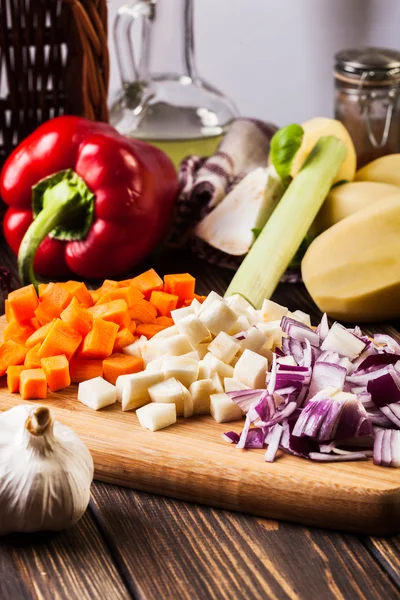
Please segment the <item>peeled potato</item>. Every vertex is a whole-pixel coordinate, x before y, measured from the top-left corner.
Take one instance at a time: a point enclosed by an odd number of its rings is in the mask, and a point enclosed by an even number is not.
[[[302,261],[302,274],[303,280],[311,296],[321,311],[327,312],[330,317],[340,320],[360,323],[400,318],[400,193],[382,199],[344,219],[317,237],[309,247]]]
[[[369,163],[357,171],[355,179],[358,181],[369,181],[380,182],[400,186],[400,154],[391,154],[377,159]]]
[[[313,224],[312,232],[318,234],[327,229],[348,216],[390,195],[400,193],[400,189],[394,185],[383,183],[368,181],[356,181],[334,187],[328,195]]]
[[[317,117],[303,123],[302,125],[304,132],[303,142],[293,161],[291,173],[293,178],[300,169],[308,155],[322,136],[335,136],[345,143],[347,150],[347,155],[334,181],[335,182],[343,180],[353,181],[356,171],[356,164],[357,160],[354,145],[349,133],[342,123],[334,119],[322,117]]]

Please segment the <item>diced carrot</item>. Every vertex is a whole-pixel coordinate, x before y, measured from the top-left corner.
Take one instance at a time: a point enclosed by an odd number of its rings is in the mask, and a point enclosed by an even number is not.
[[[125,300],[129,308],[135,303],[135,301],[139,300],[143,298],[143,294],[138,290],[130,286],[121,287],[114,290],[110,290],[108,293],[110,300],[122,299]]]
[[[89,293],[92,299],[92,304],[95,304],[98,300],[99,299],[101,294],[99,291],[100,290],[89,290]]]
[[[93,300],[91,295],[86,285],[82,282],[73,281],[71,280],[61,284],[66,290],[72,294],[72,296],[78,300],[80,304],[83,304],[86,308],[93,306]]]
[[[72,358],[79,346],[82,340],[82,336],[68,325],[60,319],[56,319],[50,328],[44,340],[38,353],[39,358],[51,357],[64,354],[69,362]]]
[[[174,320],[170,317],[165,316],[161,316],[156,318],[156,323],[157,325],[161,325],[165,327],[169,327],[174,325]]]
[[[9,366],[18,365],[23,365],[27,352],[25,346],[13,341],[14,340],[9,340],[0,345],[0,376],[5,374]]]
[[[48,284],[42,283],[38,285],[38,292],[39,298],[42,298],[43,294],[44,293],[46,289]]]
[[[41,366],[40,359],[38,355],[38,353],[41,347],[40,343],[36,344],[36,345],[29,349],[26,355],[24,362],[25,367],[28,369],[40,368]]]
[[[91,313],[94,319],[100,318],[105,321],[109,321],[117,324],[122,328],[127,327],[130,321],[129,310],[126,302],[121,299],[116,300],[103,304],[98,304],[88,309]]]
[[[105,279],[103,283],[98,289],[97,291],[98,293],[98,297],[110,291],[110,290],[118,288],[119,284],[117,281]]]
[[[95,305],[104,304],[110,302],[111,300],[110,296],[108,292],[107,292],[103,294],[102,294],[95,303]]]
[[[151,295],[150,301],[152,305],[156,307],[158,312],[162,316],[170,316],[171,310],[175,310],[179,299],[177,295],[175,295],[160,291],[153,291]]]
[[[6,298],[5,303],[5,313],[7,322],[10,322],[15,319],[13,312],[8,300]]]
[[[19,343],[23,345],[26,341],[36,330],[28,323],[20,323],[14,319],[8,323],[4,331],[4,341],[12,340]]]
[[[139,324],[136,329],[136,332],[139,337],[143,335],[144,336],[148,339],[152,338],[156,333],[158,333],[163,330],[166,329],[166,326],[155,324]]]
[[[17,321],[23,321],[35,317],[35,311],[39,304],[39,300],[34,286],[31,284],[29,285],[11,292],[8,296],[8,304],[11,309],[14,316]]]
[[[22,371],[26,370],[27,367],[23,365],[15,366],[17,365],[10,365],[7,370],[7,384],[8,390],[12,393],[18,392],[20,385],[20,376]]]
[[[61,320],[62,320],[70,325],[72,329],[76,331],[84,337],[89,331],[92,325],[93,321],[93,316],[89,309],[78,306],[73,303],[73,300],[68,307],[62,311],[60,316]]]
[[[41,300],[47,303],[56,305],[60,307],[60,312],[69,305],[73,297],[71,293],[64,287],[62,283],[49,283],[46,288],[42,295]]]
[[[79,354],[79,358],[83,358],[104,359],[111,356],[119,326],[112,322],[97,318],[94,322],[91,330],[85,337]]]
[[[29,399],[45,399],[47,396],[47,383],[44,371],[40,368],[35,369],[28,369],[21,372],[20,377],[20,392],[22,399],[26,400]]]
[[[36,330],[40,328],[41,326],[39,320],[35,317],[34,317],[29,320],[30,325]]]
[[[130,356],[125,354],[115,353],[103,361],[103,375],[106,380],[115,385],[117,378],[122,375],[139,372],[143,370],[144,366],[143,359],[138,357]]]
[[[193,294],[193,299],[191,299],[189,300],[192,301],[194,299],[196,299],[201,303],[203,303],[207,297],[208,296],[200,295],[196,294]]]
[[[29,349],[39,343],[41,344],[44,340],[52,325],[54,321],[54,320],[49,323],[46,324],[35,331],[25,342],[25,346]]]
[[[69,364],[71,382],[75,383],[79,383],[96,377],[103,377],[103,361],[99,360],[79,358],[73,358]]]
[[[157,310],[149,301],[142,299],[135,302],[129,310],[130,318],[135,321],[142,323],[148,323],[156,324]]]
[[[182,300],[193,298],[195,289],[195,278],[188,273],[184,273],[180,274],[175,274],[165,275],[164,280],[164,291],[173,295],[177,296]]]
[[[114,344],[113,353],[121,352],[123,348],[133,343],[135,339],[135,337],[129,328],[125,328],[117,333],[116,339]],[[135,326],[136,329],[136,323]]]
[[[152,292],[156,290],[163,290],[163,281],[155,271],[154,269],[151,269],[138,276],[131,279],[131,286],[137,289],[142,292],[145,298],[148,299],[150,298]]]
[[[131,322],[128,326],[128,328],[134,336],[136,331],[137,325],[135,321],[131,321]]]
[[[41,366],[45,374],[48,386],[52,392],[55,392],[70,385],[71,381],[69,370],[69,364],[65,355],[60,355],[41,359]]]

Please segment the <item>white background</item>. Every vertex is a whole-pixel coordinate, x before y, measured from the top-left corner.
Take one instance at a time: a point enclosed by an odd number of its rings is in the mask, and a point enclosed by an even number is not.
[[[400,50],[400,0],[195,0],[195,45],[198,68],[201,75],[232,98],[243,115],[258,117],[275,122],[280,125],[322,115],[331,116],[333,108],[332,61],[333,54],[342,48],[379,45]],[[112,70],[110,92],[114,93],[119,84],[112,39],[110,39]],[[111,23],[123,0],[109,0],[109,10]],[[175,0],[158,0],[171,4],[171,11]]]

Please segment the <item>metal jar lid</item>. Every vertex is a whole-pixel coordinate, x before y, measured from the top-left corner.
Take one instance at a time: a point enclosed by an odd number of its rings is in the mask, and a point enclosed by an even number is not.
[[[400,78],[400,51],[376,47],[366,47],[366,48],[342,50],[335,55],[335,69],[336,73],[339,77],[355,79],[364,78],[367,72],[369,83],[373,85],[374,82],[382,82],[392,83]]]

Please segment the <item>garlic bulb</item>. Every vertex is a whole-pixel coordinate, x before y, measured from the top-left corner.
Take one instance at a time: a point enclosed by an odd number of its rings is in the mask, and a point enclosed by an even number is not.
[[[61,530],[77,522],[84,513],[89,502],[91,484],[93,476],[93,461],[89,451],[74,431],[54,420],[48,408],[41,406],[20,405],[0,414],[0,535],[12,532],[32,532],[42,530]]]

